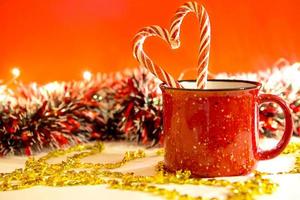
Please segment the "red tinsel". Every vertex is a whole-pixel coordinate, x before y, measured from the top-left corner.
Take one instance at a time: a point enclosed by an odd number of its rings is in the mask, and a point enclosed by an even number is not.
[[[17,91],[12,91],[4,85],[0,86],[0,155],[15,154],[23,154],[27,155],[47,149],[60,148],[74,144],[96,140],[125,140],[137,142],[152,146],[158,143],[162,137],[162,118],[161,95],[158,86],[159,82],[151,75],[142,69],[137,69],[122,73],[110,74],[100,74],[90,81],[64,82],[60,83],[55,82],[42,86],[36,84],[24,85],[19,82],[16,83]],[[261,92],[275,93],[280,89],[280,95],[287,100],[293,113],[296,135],[300,135],[300,90],[291,83],[279,81],[270,89],[268,81],[275,71],[266,71],[255,74],[257,80],[262,81],[265,85]],[[260,107],[261,132],[263,136],[276,137],[284,126],[282,113],[278,111],[276,105],[267,104]],[[245,74],[233,76],[233,78],[245,79]],[[221,77],[232,78],[231,76],[222,73]],[[290,66],[280,70],[287,70],[294,66]]]

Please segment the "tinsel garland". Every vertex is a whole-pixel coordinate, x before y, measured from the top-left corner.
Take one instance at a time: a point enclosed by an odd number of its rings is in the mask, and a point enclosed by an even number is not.
[[[118,140],[125,139],[131,141],[141,142],[148,145],[155,145],[159,140],[161,132],[161,100],[158,92],[158,82],[150,75],[143,70],[137,69],[136,70],[113,74],[99,74],[92,80],[88,81],[66,82],[55,82],[42,86],[33,83],[29,85],[24,85],[19,82],[16,83],[17,90],[13,91],[2,86],[0,110],[0,155],[15,154],[23,154],[30,155],[34,152],[49,148],[53,149],[85,142],[96,140]]]
[[[266,173],[256,171],[244,180],[232,181],[224,179],[204,178],[194,178],[189,170],[179,170],[174,173],[166,171],[163,162],[159,162],[155,167],[155,173],[152,175],[138,175],[133,172],[123,172],[119,171],[120,168],[132,161],[149,157],[163,156],[164,152],[161,148],[155,152],[147,153],[142,149],[134,151],[127,151],[121,160],[109,163],[103,163],[83,162],[82,159],[101,154],[104,149],[104,143],[94,143],[94,144],[74,146],[63,150],[55,150],[39,158],[31,157],[27,159],[23,168],[19,168],[9,173],[0,173],[0,191],[10,191],[28,189],[37,186],[60,187],[86,185],[106,185],[110,189],[134,191],[142,192],[163,197],[169,200],[173,199],[184,200],[201,200],[205,199],[216,200],[222,199],[239,200],[241,199],[254,200],[257,196],[271,194],[276,191],[279,185],[267,177],[265,177]],[[223,198],[214,197],[210,198],[206,198],[204,193],[196,197],[189,194],[183,194],[175,189],[170,190],[162,186],[171,185],[213,186],[229,190]],[[280,172],[280,174],[293,174],[299,172],[298,160],[299,154],[299,144],[295,143],[288,146],[284,153],[294,154],[296,161],[295,166],[288,172]],[[60,162],[52,164],[48,161],[54,158],[61,158],[67,157]]]
[[[96,140],[125,140],[137,142],[150,146],[157,144],[162,139],[162,102],[159,87],[159,81],[142,69],[136,69],[110,74],[99,74],[89,81],[59,82],[53,82],[39,87],[36,83],[25,85],[18,81],[14,82],[16,89],[12,90],[6,85],[0,85],[0,155],[4,156],[8,154],[27,155],[47,149],[54,149],[85,142]],[[256,73],[239,74],[232,76],[225,74],[219,74],[215,78],[233,78],[257,80],[263,82],[262,92],[277,94],[283,97],[289,104],[293,112],[296,135],[300,134],[300,76],[299,63]],[[284,127],[282,114],[274,104],[268,104],[261,107],[260,111],[261,129],[262,135],[275,137]]]

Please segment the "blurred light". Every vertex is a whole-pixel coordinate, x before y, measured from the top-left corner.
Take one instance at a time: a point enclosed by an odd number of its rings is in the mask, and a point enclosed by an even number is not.
[[[92,77],[92,73],[89,71],[84,71],[83,74],[83,79],[87,81],[90,81]]]
[[[20,76],[20,72],[21,73],[19,68],[15,67],[14,67],[11,72],[14,77],[14,78],[18,78]]]
[[[43,87],[46,91],[52,93],[58,91],[61,86],[61,84],[59,84],[59,83],[55,81],[56,82],[52,82],[45,85]],[[35,86],[34,86],[34,87],[38,88]]]
[[[6,85],[0,85],[0,96],[2,92],[3,93],[6,89],[7,88]],[[1,97],[0,100],[1,102]]]

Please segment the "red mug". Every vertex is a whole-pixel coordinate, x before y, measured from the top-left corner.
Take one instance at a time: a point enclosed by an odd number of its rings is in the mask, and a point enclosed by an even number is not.
[[[212,177],[225,176],[244,175],[249,173],[255,168],[257,161],[269,159],[276,157],[282,152],[289,142],[292,135],[293,123],[290,111],[284,100],[277,96],[269,94],[258,94],[261,84],[257,82],[238,80],[209,80],[207,84],[207,89],[192,89],[195,85],[195,81],[182,81],[183,88],[173,88],[169,87],[164,84],[159,85],[162,91],[163,103],[163,124],[165,155],[164,160],[166,169],[170,171],[183,170],[190,170],[192,175],[200,177]],[[263,150],[258,147],[259,131],[258,125],[259,119],[259,105],[265,102],[273,102],[279,105],[282,109],[285,116],[285,127],[284,134],[275,148],[268,150]]]

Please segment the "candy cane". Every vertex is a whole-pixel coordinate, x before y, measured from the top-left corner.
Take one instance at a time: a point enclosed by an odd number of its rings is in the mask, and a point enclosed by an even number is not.
[[[143,46],[146,39],[151,36],[157,36],[169,43],[173,50],[174,49],[179,48],[180,44],[179,35],[180,37],[180,27],[185,16],[190,12],[196,14],[200,24],[200,43],[198,59],[197,68],[197,77],[196,81],[197,87],[201,89],[205,88],[207,81],[208,69],[208,65],[210,45],[210,24],[208,15],[204,7],[202,5],[200,8],[196,2],[188,2],[179,8],[176,13],[170,28],[170,33],[165,29],[158,26],[152,26],[146,27],[139,32],[137,34],[134,39],[133,52],[135,58],[139,61],[142,66],[146,68],[159,78],[162,81],[171,87],[182,88],[178,81],[177,81],[168,73],[160,67],[155,64],[147,55],[143,50]]]
[[[163,82],[167,84],[168,86],[178,88],[182,88],[178,81],[177,81],[168,73],[152,61],[143,50],[143,46],[146,39],[147,38],[153,36],[157,36],[164,40],[170,44],[169,36],[169,32],[165,29],[160,27],[160,26],[153,25],[153,26],[146,27],[137,33],[134,39],[133,52],[134,56],[139,62],[142,66],[146,68],[151,72],[158,78]]]
[[[180,27],[185,16],[189,13],[193,13],[197,16],[200,26],[200,43],[198,59],[197,68],[197,77],[196,81],[197,87],[198,88],[204,89],[207,83],[208,67],[209,58],[210,44],[210,24],[209,17],[204,7],[202,5],[200,8],[196,2],[187,2],[177,10],[172,22],[170,32],[170,39],[172,48],[178,48],[180,45]]]

